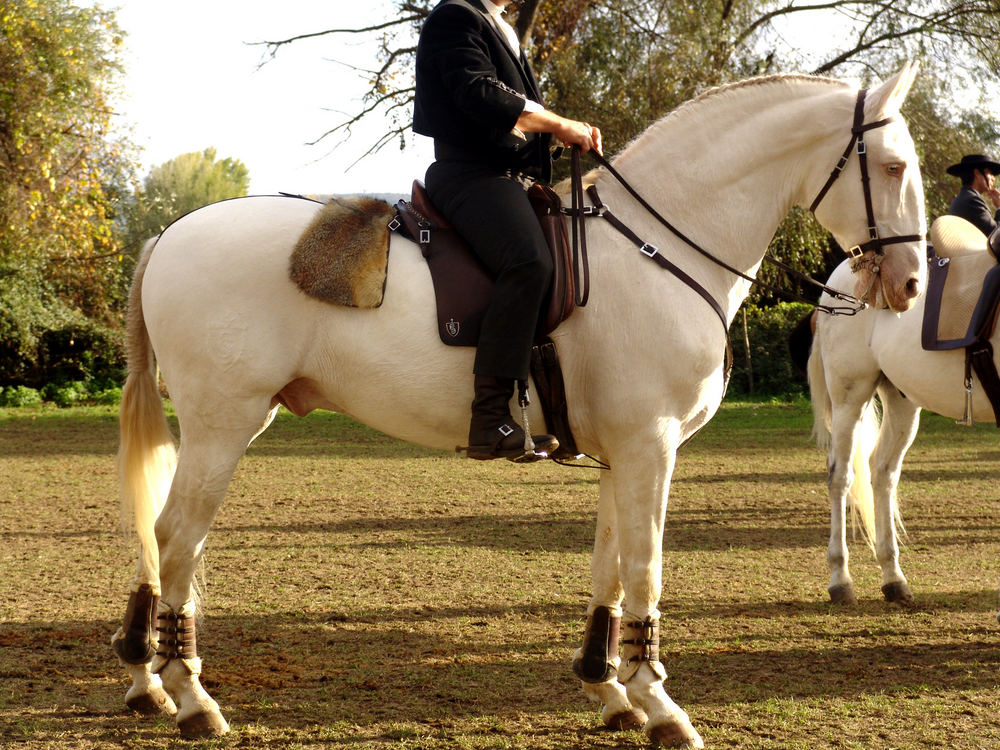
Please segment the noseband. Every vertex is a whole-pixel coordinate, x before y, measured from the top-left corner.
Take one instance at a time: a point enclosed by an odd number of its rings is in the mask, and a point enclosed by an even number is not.
[[[863,125],[864,106],[867,90],[862,88],[857,95],[851,138],[845,150],[822,188],[810,206],[810,211],[814,212],[848,163],[853,148],[858,152],[862,185],[867,216],[868,230],[868,241],[851,247],[846,252],[852,259],[851,267],[854,272],[865,265],[871,265],[873,277],[880,272],[880,258],[885,255],[885,246],[895,244],[925,240],[923,234],[896,236],[885,238],[880,237],[874,215],[870,186],[866,144],[864,140],[865,132],[882,127],[894,121],[894,116]],[[868,253],[872,254],[867,258],[863,257]]]

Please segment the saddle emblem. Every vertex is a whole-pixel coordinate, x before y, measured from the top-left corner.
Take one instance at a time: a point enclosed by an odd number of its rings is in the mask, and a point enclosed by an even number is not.
[[[453,337],[457,337],[460,331],[460,323],[453,318],[451,318],[446,324],[446,329],[449,334]]]

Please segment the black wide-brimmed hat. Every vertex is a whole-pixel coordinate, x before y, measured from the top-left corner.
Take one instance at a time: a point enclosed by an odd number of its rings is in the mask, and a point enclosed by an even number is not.
[[[949,174],[960,177],[967,172],[976,169],[987,169],[994,174],[1000,174],[1000,163],[996,162],[985,155],[979,154],[964,155],[959,163],[950,166],[945,170]]]

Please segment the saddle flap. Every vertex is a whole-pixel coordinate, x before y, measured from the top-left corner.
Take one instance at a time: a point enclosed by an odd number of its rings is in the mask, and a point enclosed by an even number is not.
[[[943,259],[934,254],[928,259],[928,284],[925,298],[922,334],[922,347],[926,350],[941,350],[963,348],[990,334],[1000,301],[1000,268],[991,252],[972,252]],[[982,233],[973,228],[981,237]]]
[[[551,332],[572,313],[576,305],[576,293],[572,265],[572,258],[566,224],[561,211],[562,201],[559,195],[548,186],[537,183],[528,188],[528,197],[534,209],[553,259],[553,277],[550,294],[539,319],[538,335],[543,336]]]

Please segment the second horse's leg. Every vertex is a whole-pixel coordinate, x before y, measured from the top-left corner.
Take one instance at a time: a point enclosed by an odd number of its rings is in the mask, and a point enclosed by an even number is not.
[[[903,460],[918,431],[920,408],[906,398],[891,384],[885,383],[878,388],[883,407],[883,419],[877,446],[872,459],[872,484],[875,502],[876,556],[882,571],[882,592],[887,601],[905,603],[911,602],[913,597],[904,575],[899,565],[899,551],[896,536],[898,510],[896,493]]]

